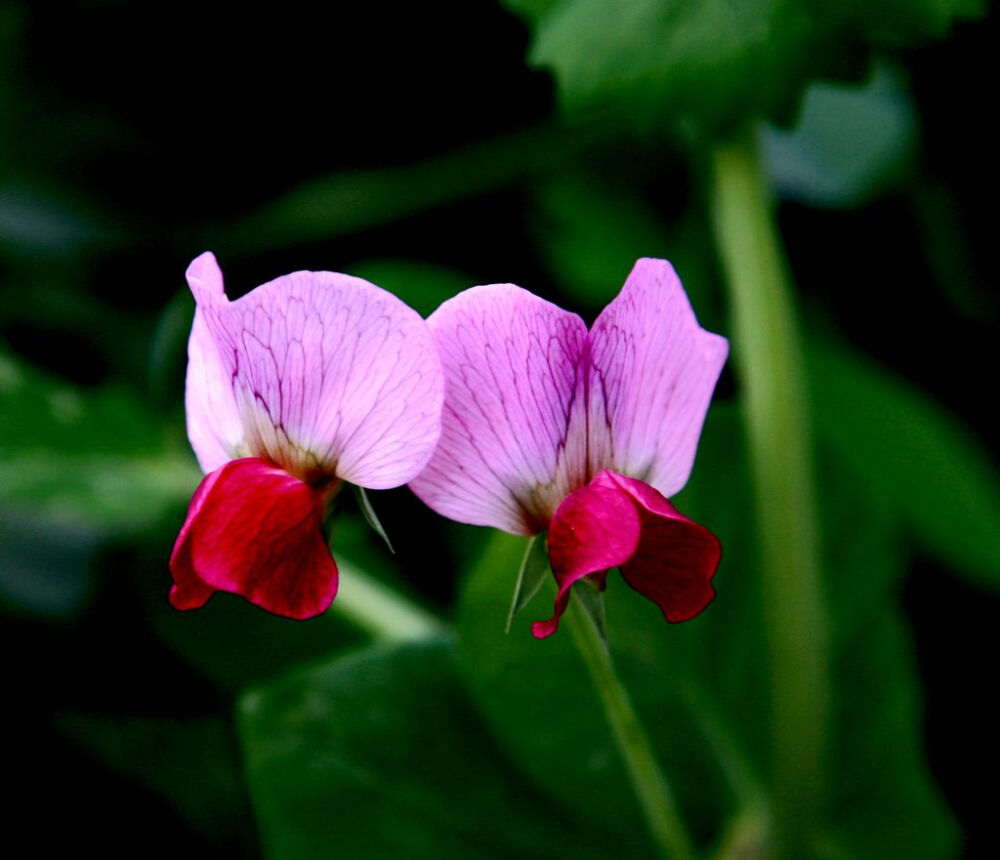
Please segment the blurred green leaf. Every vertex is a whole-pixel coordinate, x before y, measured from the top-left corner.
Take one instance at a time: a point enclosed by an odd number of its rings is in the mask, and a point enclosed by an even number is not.
[[[530,62],[555,70],[562,106],[573,115],[606,108],[643,129],[690,119],[713,126],[733,124],[745,116],[788,111],[799,83],[814,58],[814,21],[803,4],[794,0],[765,0],[736,4],[718,0],[690,4],[677,0],[627,0],[613,5],[599,0],[561,0],[535,19]]]
[[[823,7],[832,15],[849,24],[876,44],[895,45],[914,44],[928,39],[945,37],[955,20],[978,18],[985,13],[986,3],[981,0],[895,0],[846,0],[824,0],[816,6]]]
[[[513,0],[506,5],[529,20],[533,30],[530,61],[554,70],[563,107],[573,115],[609,110],[616,121],[646,129],[688,122],[713,130],[733,129],[751,116],[787,117],[806,82],[813,76],[850,73],[866,44],[908,44],[944,34],[953,19],[981,13],[982,5],[964,0],[929,0],[839,4],[828,0],[755,0],[736,4],[722,0],[688,3],[677,0],[626,0],[612,5],[601,0],[560,0],[548,4]]]
[[[52,520],[85,525],[107,534],[149,527],[166,511],[188,498],[201,477],[191,457],[169,448],[162,432],[140,400],[126,389],[112,386],[82,390],[54,379],[0,352],[0,504],[47,516]]]
[[[65,713],[57,716],[56,725],[61,732],[119,773],[159,794],[176,807],[198,832],[231,851],[237,844],[248,844],[254,835],[246,832],[245,822],[250,818],[249,801],[242,779],[237,742],[231,727],[220,718],[177,720],[136,717],[125,718],[77,713]]]
[[[776,191],[783,197],[816,206],[835,208],[852,208],[863,204],[905,181],[915,164],[918,145],[918,121],[915,110],[898,70],[884,62],[876,63],[868,80],[861,85],[820,82],[811,84],[807,90],[794,128],[788,130],[772,127],[764,128],[763,150]]]
[[[452,647],[447,641],[433,640],[415,644],[364,650],[285,677],[244,696],[241,708],[241,729],[250,784],[266,855],[274,860],[328,856],[404,858],[551,858],[555,845],[560,855],[587,858],[614,856],[614,844],[600,841],[586,821],[550,808],[507,763],[473,709],[457,675]]]
[[[847,348],[826,343],[811,337],[808,350],[815,421],[820,440],[853,476],[856,498],[888,499],[918,541],[980,584],[1000,585],[1000,487],[994,465],[983,447],[961,423],[915,387]]]
[[[883,603],[876,612],[866,612],[871,622],[839,650],[835,667],[839,704],[835,714],[837,747],[830,759],[832,793],[833,845],[840,849],[840,856],[855,858],[906,858],[910,860],[949,860],[957,855],[959,836],[954,820],[934,784],[923,756],[922,707],[913,652],[899,611]]]

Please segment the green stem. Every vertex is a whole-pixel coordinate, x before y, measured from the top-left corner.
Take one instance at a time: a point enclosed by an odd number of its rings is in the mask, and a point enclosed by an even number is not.
[[[341,581],[337,596],[330,611],[345,617],[376,639],[389,642],[428,638],[446,631],[444,624],[436,617],[391,588],[366,575],[357,567],[342,557],[338,558]]]
[[[828,647],[820,562],[819,537],[799,329],[778,232],[752,131],[748,129],[738,140],[717,145],[713,153],[712,208],[715,236],[728,284],[733,312],[734,354],[741,383],[755,489],[766,625],[770,649],[773,799],[778,852],[797,857],[806,839],[815,831],[822,801],[823,751],[828,719]]]
[[[565,622],[593,680],[615,740],[624,759],[627,771],[653,838],[663,857],[675,860],[692,860],[694,853],[684,825],[679,815],[668,784],[658,765],[648,737],[635,711],[628,694],[617,675],[607,647],[591,617],[583,610],[578,597],[570,601],[565,617]]]

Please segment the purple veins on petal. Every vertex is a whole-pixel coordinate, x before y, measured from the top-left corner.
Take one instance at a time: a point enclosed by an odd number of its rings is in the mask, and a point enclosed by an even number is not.
[[[208,385],[195,381],[192,403],[206,403],[228,378],[245,449],[302,474],[318,469],[333,470],[342,479],[371,488],[397,487],[417,474],[429,458],[438,435],[443,388],[437,352],[427,327],[418,314],[387,292],[359,278],[328,272],[298,272],[270,281],[230,304],[204,255],[189,268],[189,279],[219,361]],[[217,457],[219,453],[206,442],[200,446]]]
[[[692,467],[701,430],[715,384],[728,353],[727,339],[701,329],[672,265],[662,260],[642,259],[637,262],[618,296],[601,313],[590,332],[591,362],[589,429],[591,475],[605,469],[640,478],[668,497],[684,487]]]
[[[446,380],[446,404],[443,412],[441,441],[426,470],[410,485],[417,495],[438,512],[464,522],[495,527],[525,535],[541,530],[563,497],[582,479],[586,466],[586,439],[580,381],[586,327],[580,318],[511,284],[475,287],[444,303],[427,321],[437,340]]]

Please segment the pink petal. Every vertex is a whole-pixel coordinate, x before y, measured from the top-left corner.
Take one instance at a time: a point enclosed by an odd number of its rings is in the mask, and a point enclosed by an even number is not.
[[[416,494],[435,511],[460,522],[493,526],[513,533],[530,534],[544,529],[560,501],[585,479],[586,444],[583,403],[578,393],[586,330],[580,318],[512,284],[474,287],[445,302],[429,319],[441,356],[447,386],[441,440],[425,471],[410,485]]]
[[[590,333],[592,365],[589,387],[590,473],[607,469],[641,478],[668,497],[683,487],[689,475],[707,408],[729,348],[726,339],[700,329],[681,284],[671,265],[663,260],[639,259],[618,296],[599,316]]]
[[[188,516],[171,554],[170,567],[175,582],[169,597],[177,609],[192,609],[202,606],[216,589],[235,593],[271,613],[301,620],[325,612],[336,595],[338,584],[337,569],[321,532],[326,490],[314,489],[263,459],[235,459],[206,477],[198,488],[189,507]]]
[[[220,358],[217,347],[200,310],[196,310],[188,347],[188,359],[185,400],[188,436],[203,472],[211,472],[239,455],[243,437],[243,429],[232,386],[232,381]]]
[[[548,534],[549,560],[558,585],[554,616],[549,621],[533,623],[532,632],[538,638],[544,638],[556,631],[561,616],[567,607],[572,584],[587,575],[602,574],[598,586],[603,588],[603,575],[611,568],[624,564],[634,555],[640,539],[640,517],[631,497],[617,485],[594,482],[574,491],[560,504],[551,521]]]
[[[245,452],[273,460],[303,478],[321,471],[368,488],[396,487],[414,477],[429,459],[439,435],[443,384],[439,360],[429,329],[418,314],[389,293],[361,279],[329,272],[297,272],[264,284],[233,303],[226,302],[219,278],[200,257],[190,283],[232,386],[243,427]]]
[[[717,538],[705,528],[680,514],[658,491],[641,481],[609,472],[601,472],[590,486],[616,487],[627,493],[634,503],[641,523],[641,535],[634,555],[620,566],[622,575],[630,586],[657,604],[669,622],[686,621],[700,613],[714,598],[715,592],[710,582],[721,559],[721,547]]]

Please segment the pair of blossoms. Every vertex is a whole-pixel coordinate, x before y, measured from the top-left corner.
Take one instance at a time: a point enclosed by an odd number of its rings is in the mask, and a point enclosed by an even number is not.
[[[706,411],[727,353],[727,340],[700,328],[677,276],[665,260],[639,259],[618,296],[588,330],[582,319],[514,285],[476,286],[443,303],[426,321],[393,295],[359,278],[328,272],[299,272],[278,278],[230,303],[215,256],[207,252],[192,262],[186,276],[198,305],[189,342],[186,405],[189,438],[206,476],[196,491],[170,560],[172,605],[180,609],[200,608],[216,590],[237,593],[271,613],[302,620],[325,611],[336,596],[339,574],[323,534],[323,519],[334,495],[345,482],[375,490],[408,484],[422,501],[444,517],[530,536],[547,530],[548,554],[558,588],[553,618],[532,625],[536,638],[555,632],[575,581],[586,577],[603,590],[608,570],[618,566],[629,585],[657,604],[670,622],[684,621],[698,614],[715,596],[710,582],[720,558],[720,544],[709,531],[680,514],[668,500],[688,479]]]

